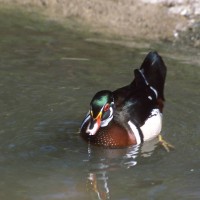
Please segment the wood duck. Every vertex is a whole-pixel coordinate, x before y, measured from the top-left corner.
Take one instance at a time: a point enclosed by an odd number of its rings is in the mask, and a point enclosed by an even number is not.
[[[157,52],[151,52],[147,54],[140,68],[134,70],[134,80],[128,85],[113,91],[103,90],[95,94],[90,103],[90,109],[82,123],[80,133],[84,139],[92,144],[112,148],[118,148],[127,147],[131,145],[137,145],[143,142],[154,138],[160,134],[162,126],[162,115],[165,98],[164,97],[164,86],[167,69],[161,57]]]

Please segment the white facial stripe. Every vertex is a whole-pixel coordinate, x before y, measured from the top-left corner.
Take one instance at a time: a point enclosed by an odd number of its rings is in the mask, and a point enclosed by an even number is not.
[[[108,125],[109,123],[113,118],[113,109],[114,108],[110,107],[110,116],[106,119],[102,121],[101,122],[101,127],[104,127]]]
[[[86,116],[83,122],[82,121],[81,130],[84,125],[90,118],[91,117],[89,113],[91,112],[89,111]]]
[[[136,126],[130,121],[128,121],[128,123],[132,131],[133,132],[136,139],[137,144],[140,144],[141,142],[141,140],[139,132]]]
[[[103,111],[105,105],[101,108],[100,112],[104,112]]]

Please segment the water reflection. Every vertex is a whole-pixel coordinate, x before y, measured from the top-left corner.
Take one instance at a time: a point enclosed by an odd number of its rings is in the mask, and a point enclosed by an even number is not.
[[[88,168],[88,172],[86,178],[86,187],[88,192],[92,197],[91,199],[105,200],[110,199],[110,189],[113,186],[109,182],[109,174],[114,171],[118,171],[123,168],[127,170],[136,166],[138,162],[136,158],[146,158],[151,156],[158,145],[158,139],[156,138],[152,140],[141,145],[132,146],[127,148],[119,149],[108,149],[100,147],[95,147],[88,144],[88,160],[84,160],[87,164]]]

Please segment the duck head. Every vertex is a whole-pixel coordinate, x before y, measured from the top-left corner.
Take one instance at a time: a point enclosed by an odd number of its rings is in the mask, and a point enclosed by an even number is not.
[[[89,116],[90,118],[86,131],[89,135],[95,135],[100,127],[102,127],[107,126],[110,121],[111,121],[113,117],[114,107],[114,100],[112,91],[104,90],[95,94],[95,95],[91,101],[90,105]]]

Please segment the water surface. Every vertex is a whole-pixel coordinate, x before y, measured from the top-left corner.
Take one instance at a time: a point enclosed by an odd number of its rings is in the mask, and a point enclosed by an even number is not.
[[[112,39],[106,39],[100,36],[79,31],[74,31],[70,28],[64,27],[54,22],[43,19],[34,14],[29,15],[20,11],[1,10],[0,15],[0,129],[0,168],[1,172],[0,187],[0,199],[7,200],[57,200],[68,199],[72,200],[85,199],[113,199],[117,200],[148,199],[200,199],[199,187],[200,183],[200,159],[199,155],[200,137],[199,113],[200,109],[200,92],[199,88],[200,78],[200,64],[199,60],[200,52],[196,49],[174,46],[170,43],[148,44]],[[155,48],[162,56],[168,67],[168,72],[165,91],[166,103],[164,113],[163,134],[166,139],[175,145],[176,149],[168,153],[154,140],[143,145],[124,149],[105,149],[88,146],[80,137],[78,133],[80,124],[89,107],[89,103],[95,92],[104,89],[113,90],[129,83],[133,77],[133,70],[139,66],[144,58],[146,53]]]

